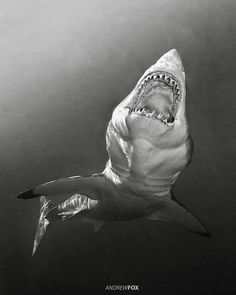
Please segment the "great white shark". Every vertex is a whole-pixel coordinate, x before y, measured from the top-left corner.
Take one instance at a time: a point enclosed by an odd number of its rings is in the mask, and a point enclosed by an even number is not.
[[[184,68],[177,50],[172,49],[161,57],[156,63],[146,70],[132,91],[114,110],[106,132],[106,146],[109,159],[103,172],[87,176],[74,176],[51,181],[30,189],[19,194],[17,198],[26,199],[40,197],[41,206],[38,226],[34,242],[33,253],[34,254],[41,239],[49,225],[56,221],[63,221],[69,218],[77,217],[84,222],[89,222],[94,225],[95,231],[99,229],[106,220],[127,220],[145,217],[152,220],[173,222],[201,235],[210,236],[209,231],[195,215],[176,200],[173,195],[173,186],[181,172],[191,161],[193,150],[193,142],[190,136],[186,114],[186,89]],[[54,205],[46,198],[52,198],[63,194],[70,197],[60,205]]]

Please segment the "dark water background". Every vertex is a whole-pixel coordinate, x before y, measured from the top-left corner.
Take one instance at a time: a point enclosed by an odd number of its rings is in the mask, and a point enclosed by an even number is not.
[[[235,159],[235,49],[235,22],[236,2],[232,0],[169,0],[144,0],[46,1],[15,0],[0,2],[0,192],[0,295],[25,294],[102,294],[107,284],[139,284],[140,294],[226,294],[236,294],[236,216],[235,171],[233,166]],[[55,225],[47,234],[33,260],[31,254],[39,208],[39,200],[19,201],[13,196],[27,188],[56,178],[102,171],[107,159],[105,147],[105,129],[113,109],[132,89],[142,73],[164,53],[175,47],[182,56],[187,76],[188,90],[187,105],[190,125],[195,144],[193,164],[181,175],[175,186],[175,194],[179,200],[194,211],[210,227],[213,237],[203,238],[171,225],[143,220],[124,222],[108,223],[95,235],[90,225],[71,222]]]

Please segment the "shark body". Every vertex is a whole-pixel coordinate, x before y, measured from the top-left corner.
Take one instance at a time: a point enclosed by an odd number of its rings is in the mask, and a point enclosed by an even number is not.
[[[181,58],[176,50],[172,49],[164,55],[144,73],[133,90],[114,110],[106,131],[106,143],[109,159],[103,172],[85,177],[81,176],[75,176],[52,181],[18,194],[19,199],[28,199],[40,197],[41,203],[40,216],[34,244],[33,254],[35,252],[39,243],[49,224],[57,220],[63,221],[69,218],[76,217],[83,221],[92,223],[97,231],[106,220],[125,220],[146,217],[152,220],[167,221],[173,222],[201,235],[210,236],[209,232],[200,220],[174,198],[172,188],[182,170],[192,161],[193,145],[189,132],[186,115],[185,101],[186,97],[185,74]],[[64,202],[55,206],[48,199],[63,194],[72,196]]]

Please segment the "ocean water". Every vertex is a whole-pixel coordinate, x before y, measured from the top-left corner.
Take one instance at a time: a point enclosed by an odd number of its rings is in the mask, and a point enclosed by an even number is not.
[[[83,294],[125,293],[120,291],[105,291],[106,285],[139,285],[139,290],[131,293],[168,295],[173,294],[236,294],[236,252],[235,147],[235,1],[229,0],[123,1],[93,0],[83,1],[46,1],[14,0],[0,3],[0,164],[0,291],[0,295],[27,294]],[[211,231],[213,237],[205,238],[188,232],[174,225],[141,219],[132,221],[106,223],[98,233],[94,233],[91,225],[74,221],[57,224],[50,228],[32,260],[31,254],[39,210],[39,199],[24,201],[14,198],[20,191],[53,179],[74,175],[80,175],[103,171],[107,158],[105,139],[106,127],[114,108],[133,88],[143,72],[163,54],[175,47],[182,57],[185,68],[188,88],[187,107],[190,128],[195,144],[193,162],[181,175],[174,187],[175,197],[198,215]]]

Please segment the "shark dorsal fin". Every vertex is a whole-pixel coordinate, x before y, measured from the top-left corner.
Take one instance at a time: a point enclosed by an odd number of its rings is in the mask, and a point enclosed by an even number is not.
[[[159,206],[159,208],[155,211],[147,216],[148,219],[158,221],[172,222],[177,224],[181,226],[190,231],[195,232],[201,235],[210,236],[210,232],[207,229],[193,213],[178,202],[173,198],[167,198],[165,199],[160,201]]]

